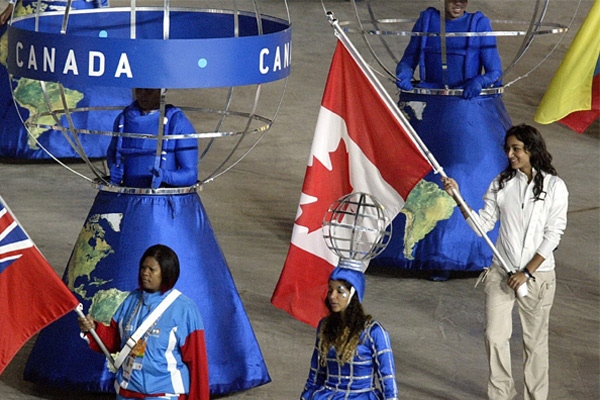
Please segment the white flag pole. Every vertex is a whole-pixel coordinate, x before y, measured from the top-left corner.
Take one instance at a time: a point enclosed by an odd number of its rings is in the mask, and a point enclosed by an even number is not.
[[[106,357],[112,369],[116,371],[114,361],[112,356],[96,332],[94,328],[91,328],[89,332],[92,336]],[[74,311],[76,312],[78,316],[85,319],[86,318],[83,312],[83,305],[80,303]]]
[[[435,173],[439,174],[443,177],[447,177],[446,173],[413,128],[389,94],[367,64],[339,24],[338,20],[334,16],[332,12],[327,12],[327,18],[329,22],[334,29],[335,36],[342,42],[357,64],[365,74],[388,108],[403,127],[421,152],[431,165]],[[516,272],[509,267],[475,217],[473,211],[464,200],[459,192],[453,189],[453,193],[457,202],[462,206],[473,223],[479,233],[484,239],[505,271],[510,275]],[[526,283],[517,288],[517,293],[519,297],[523,297],[527,295],[527,286]]]

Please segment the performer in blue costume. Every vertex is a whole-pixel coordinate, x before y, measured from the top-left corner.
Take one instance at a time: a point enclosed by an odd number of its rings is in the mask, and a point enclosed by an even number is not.
[[[301,395],[301,400],[398,400],[398,392],[395,376],[395,364],[389,335],[382,325],[364,312],[362,304],[365,288],[365,278],[363,272],[337,266],[331,274],[329,280],[329,288],[325,302],[330,314],[321,320],[317,329],[317,338],[311,361],[311,366],[305,387]]]
[[[181,266],[181,276],[176,286],[197,304],[204,321],[208,357],[210,390],[213,395],[246,390],[271,381],[259,346],[226,262],[199,197],[190,187],[197,182],[198,148],[196,138],[165,139],[160,164],[155,164],[156,140],[118,136],[111,141],[107,158],[113,183],[123,181],[127,188],[111,186],[99,192],[83,227],[63,278],[70,289],[78,295],[94,319],[108,324],[118,305],[126,295],[125,291],[137,285],[137,270],[132,267],[147,248],[157,243],[166,244],[178,254]],[[76,338],[78,329],[74,312],[41,331],[25,368],[26,379],[40,384],[91,391],[113,391],[114,376],[102,355],[86,353],[86,345]],[[138,100],[124,110],[115,121],[115,132],[156,134],[159,124],[160,89],[136,89]],[[167,105],[165,109],[164,137],[194,133],[195,129],[180,109]],[[163,190],[171,190],[177,194],[154,193],[150,186]]]
[[[6,66],[7,53],[6,46],[0,46],[0,160],[8,160],[47,159],[51,158],[43,148],[59,159],[67,159],[80,157],[61,131],[41,128],[32,128],[32,134],[36,137],[39,144],[29,134],[21,119],[28,119],[31,110],[42,111],[47,109],[40,82],[22,78],[11,83]],[[125,105],[130,95],[127,89],[104,87],[78,87],[65,87],[67,101],[70,108],[87,108]],[[110,131],[114,120],[119,111],[87,112],[76,112],[71,115],[75,127],[105,131]],[[6,24],[14,10],[15,17],[35,12],[38,0],[12,0],[0,16],[0,40],[7,41]],[[91,134],[79,134],[81,145],[89,158],[104,158],[111,137]],[[86,9],[108,6],[108,0],[72,0],[72,9]],[[67,4],[67,0],[44,0],[39,5],[44,10],[63,10]],[[54,105],[61,104],[56,108],[62,108],[58,90],[58,84],[49,82],[45,85],[51,101]],[[19,105],[15,105],[11,84],[19,84],[14,91],[15,97]],[[68,127],[67,118],[63,116],[60,121],[62,126]],[[52,116],[43,123],[54,124]]]
[[[482,89],[500,87],[502,71],[495,36],[446,37],[444,53],[439,36],[415,36],[411,39],[396,70],[398,87],[405,91],[411,91],[414,71],[418,64],[421,81],[416,85],[418,90],[411,92],[401,92],[399,105],[420,137],[447,173],[463,182],[463,197],[475,210],[483,206],[481,196],[488,184],[505,166],[503,147],[504,132],[512,125],[500,94],[480,94]],[[433,280],[447,280],[451,271],[479,271],[491,264],[492,253],[486,243],[475,235],[464,222],[453,202],[446,202],[444,207],[451,207],[442,220],[428,221],[417,228],[414,220],[407,229],[407,216],[402,212],[393,222],[393,236],[386,250],[372,262],[379,265],[429,271]],[[490,20],[481,12],[466,13],[467,0],[445,0],[445,32],[492,32]],[[419,193],[426,193],[431,196],[446,196],[438,186],[439,178],[431,173],[420,182],[407,201],[407,207],[422,208],[427,203],[439,208],[442,202],[418,197]],[[441,12],[431,7],[422,12],[413,28],[413,32],[440,32]],[[430,94],[426,89],[464,89],[459,95],[441,95],[435,90]],[[414,247],[408,248],[406,237],[417,236]],[[423,226],[433,226],[429,232],[414,232]],[[497,234],[496,230],[489,234],[493,241]],[[424,186],[431,181],[435,186]],[[448,69],[443,68],[444,60]],[[425,233],[423,238],[417,235]]]

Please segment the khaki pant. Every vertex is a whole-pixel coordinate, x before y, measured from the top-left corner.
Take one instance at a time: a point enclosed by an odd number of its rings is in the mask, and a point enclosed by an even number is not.
[[[485,341],[489,364],[488,398],[492,400],[512,400],[516,394],[515,386],[511,370],[510,339],[512,335],[512,311],[516,298],[523,332],[525,400],[547,400],[549,383],[548,372],[549,367],[548,344],[549,315],[553,303],[555,292],[555,271],[535,273],[536,281],[531,280],[527,281],[528,289],[528,295],[523,298],[517,298],[515,292],[506,285],[507,275],[501,267],[493,266],[485,279],[486,307]]]

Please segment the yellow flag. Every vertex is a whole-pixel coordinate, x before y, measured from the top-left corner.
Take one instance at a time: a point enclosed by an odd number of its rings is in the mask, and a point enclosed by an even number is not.
[[[542,124],[548,124],[562,119],[573,112],[592,109],[592,85],[595,69],[600,57],[600,0],[596,0],[566,54],[550,84],[534,116],[535,121]]]

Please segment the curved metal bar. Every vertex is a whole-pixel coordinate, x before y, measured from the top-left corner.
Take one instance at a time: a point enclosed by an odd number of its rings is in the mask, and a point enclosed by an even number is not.
[[[253,119],[256,118],[256,111],[259,102],[262,85],[258,84],[256,88],[253,107],[251,113],[249,113],[247,123],[244,132],[237,143],[231,151],[229,156],[202,182],[207,183],[212,181],[223,174],[227,172],[240,162],[257,146],[271,126],[272,122],[267,125],[269,126],[263,126],[264,130],[259,128],[260,136],[250,147],[247,151],[242,154],[236,161],[232,163],[226,168],[218,172],[231,158],[241,144],[246,134],[250,132],[248,129]],[[253,2],[255,8],[255,12],[257,20],[258,33],[259,35],[263,34],[262,21],[260,10],[257,1],[255,0]],[[276,118],[282,103],[286,86],[287,88],[287,78],[285,78],[285,86],[274,116],[273,116],[272,120],[273,122]],[[289,10],[286,2],[286,8],[289,16]]]
[[[536,23],[536,16],[539,11],[540,0],[537,0],[535,4],[534,12],[532,16],[531,21],[526,34],[517,53],[509,65],[505,70],[504,73],[506,73],[513,69],[515,65],[519,62],[529,48],[533,42],[534,38],[535,27],[541,26],[542,19],[546,12],[541,13]],[[549,0],[545,0],[546,2],[546,7]]]
[[[233,147],[230,153],[217,168],[216,167],[212,174],[207,177],[207,181],[211,181],[226,172],[238,163],[239,163],[240,159],[239,159],[221,172],[218,172],[233,156],[245,137],[245,133],[239,137],[238,142]],[[244,132],[248,132],[252,119],[255,114],[258,103],[260,97],[260,93],[261,85],[258,85],[255,92],[254,102],[252,110],[248,117]],[[269,131],[266,129],[256,142],[258,142],[264,136],[264,132]],[[244,158],[246,153],[241,157]]]
[[[387,52],[391,57],[396,65],[399,61],[395,56],[392,51],[383,38],[381,38],[380,42],[384,47]],[[372,9],[370,0],[367,0],[367,6],[369,14],[370,19],[372,24],[377,27],[378,24],[377,24],[373,9]]]
[[[97,177],[101,177],[101,172],[96,169],[89,159],[86,154],[76,131],[75,126],[68,108],[67,100],[65,92],[63,85],[59,83],[59,89],[62,103],[65,108],[65,115],[70,128],[73,133],[73,138],[75,145],[70,139],[67,133],[63,131],[63,135],[82,160],[87,164],[90,169]]]
[[[262,132],[270,127],[274,120],[255,114],[251,119],[262,122],[266,124],[253,130],[239,131],[221,131],[199,132],[184,134],[175,134],[169,135],[163,140],[188,139],[192,138],[203,139],[208,139],[237,136]],[[157,139],[157,135],[141,133],[118,132],[88,129],[77,129],[76,131],[83,134],[88,134],[108,136],[115,136],[142,139]],[[33,126],[39,128],[56,130],[66,132],[70,131],[70,129],[61,125],[53,125],[41,124],[25,121],[26,126]],[[230,111],[225,114],[230,115],[244,117],[248,117],[249,113],[237,112]],[[210,110],[216,113],[226,113],[222,110]],[[38,116],[45,116],[51,113],[45,113]],[[184,111],[189,107],[182,107],[181,110]]]
[[[389,76],[385,78],[394,78],[391,80],[395,81],[395,74],[387,68],[376,53],[364,34],[362,35],[363,39],[369,50],[379,65]],[[399,61],[394,55],[392,51],[387,44],[383,37],[380,36],[380,41],[388,53],[391,57],[396,65]],[[370,1],[371,0],[367,0],[367,4],[370,18],[370,22],[377,27],[377,21],[374,16]],[[355,12],[357,18],[356,19],[359,26],[361,32],[365,32],[362,22],[359,17],[358,9],[354,0],[352,2]]]
[[[429,37],[438,37],[442,34],[435,32],[424,32],[402,31],[386,30],[376,29],[368,30],[354,29],[347,26],[343,31],[350,33],[366,33],[370,35],[381,36],[406,36]],[[526,36],[530,33],[526,30],[493,30],[495,31],[479,32],[447,32],[445,37],[488,37],[492,36],[496,37],[507,36]],[[531,35],[541,35],[563,33],[568,32],[568,27],[564,25],[556,23],[545,23],[546,29],[538,29],[532,32]],[[491,21],[496,22],[519,24],[523,24],[526,22],[520,21],[515,21],[504,20],[500,21]]]
[[[234,4],[233,14],[234,18],[234,37],[239,37],[240,33],[239,24],[239,15],[240,11],[236,0],[232,3]],[[223,162],[212,171],[207,178],[208,180],[212,180],[211,178],[233,155],[239,143],[239,142],[229,154]],[[234,91],[234,87],[229,87],[228,95],[225,102],[225,106],[224,110],[229,110],[231,106]],[[203,159],[206,155],[214,143],[214,139],[213,139],[202,154],[200,158]],[[222,117],[218,123],[216,130],[218,131],[224,122],[227,114],[224,113]],[[259,28],[261,27],[260,14],[256,15],[257,20],[257,24]],[[248,129],[246,127],[245,131]]]
[[[74,131],[72,140],[65,131],[62,131],[64,138],[95,175],[99,177],[101,176],[100,171],[92,164],[84,150],[77,134],[74,129],[74,124],[72,120],[71,115],[68,110],[68,106],[64,88],[62,84],[58,83],[59,90],[62,104],[66,111],[64,113],[67,119],[68,124]],[[60,33],[64,35],[67,33],[68,22],[72,6],[72,0],[67,0],[66,8],[63,13],[63,20],[61,26]],[[50,111],[53,118],[58,125],[59,120],[60,120],[52,109],[52,105],[46,89],[45,82],[41,82],[41,86],[45,101],[47,106]],[[39,28],[39,16],[41,12],[40,5],[42,1],[38,1],[38,6],[36,12],[36,32]],[[41,146],[42,149],[48,154],[54,158],[45,147]],[[30,133],[28,127],[26,126],[29,135]],[[34,138],[38,144],[37,138]]]
[[[565,36],[566,35],[562,35],[561,37],[553,47],[537,64],[524,74],[519,76],[513,80],[509,82],[505,82],[503,86],[507,87],[522,79],[526,77],[542,65],[554,52],[562,42]],[[580,7],[582,0],[578,0],[578,2],[574,12],[566,28],[565,32],[569,30],[573,23]]]
[[[101,180],[96,180],[92,181],[92,186],[101,191],[125,194],[160,195],[170,195],[187,194],[197,192],[201,189],[203,184],[199,182],[191,186],[171,188],[159,188],[155,189],[147,188],[143,188],[109,185],[104,178]]]
[[[230,87],[227,96],[222,115],[216,126],[214,130],[215,132],[219,132],[221,127],[224,122],[227,115],[229,115],[229,109],[231,106],[232,97],[234,89],[234,87]],[[214,142],[213,138],[206,146],[206,147],[199,157],[200,162],[205,158],[208,152],[211,148]]]
[[[402,93],[410,93],[426,95],[449,96],[462,96],[464,90],[462,89],[428,88],[414,88],[411,90],[401,90]],[[504,87],[497,87],[495,88],[489,88],[483,89],[480,93],[481,96],[496,95],[502,94],[504,91]]]
[[[209,179],[202,181],[203,185],[210,182],[231,169],[245,158],[258,144],[271,127],[272,123],[267,126],[264,126],[259,129],[254,131],[262,134],[247,151],[234,163],[228,168],[219,174],[214,176]],[[275,121],[278,115],[283,102],[284,95],[287,88],[288,78],[285,78],[283,91],[278,104],[275,111],[272,121]]]

